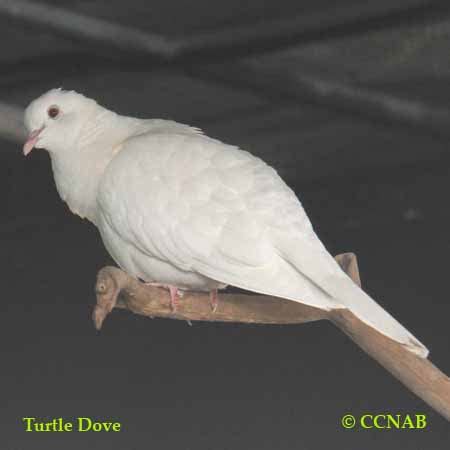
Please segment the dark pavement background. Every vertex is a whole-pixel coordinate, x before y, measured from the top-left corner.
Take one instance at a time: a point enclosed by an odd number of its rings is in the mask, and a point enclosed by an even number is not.
[[[34,151],[28,159],[22,157],[20,145],[1,140],[0,161],[0,190],[2,194],[1,249],[2,301],[0,305],[0,447],[5,450],[52,449],[190,449],[195,450],[290,449],[447,450],[450,436],[448,422],[419,400],[329,323],[320,322],[296,326],[249,326],[184,322],[145,318],[115,310],[98,334],[89,319],[95,299],[93,289],[97,269],[111,262],[94,227],[70,214],[55,192],[48,155],[43,151]],[[126,68],[90,67],[76,45],[6,20],[0,33],[10,38],[1,58],[4,70],[0,78],[0,100],[23,106],[48,88],[60,86],[81,91],[123,114],[169,118],[203,127],[205,132],[254,152],[275,166],[298,193],[319,235],[333,254],[353,250],[358,256],[364,288],[431,349],[430,359],[445,373],[450,374],[448,268],[450,215],[448,205],[450,160],[445,139],[311,105],[272,103],[254,93],[198,80],[166,68],[134,72]],[[400,28],[297,47],[270,57],[291,57],[294,71],[307,62],[342,79],[446,105],[448,97],[448,37],[441,28],[405,24]],[[275,11],[287,15],[309,8],[323,8],[327,2],[296,3],[288,2],[176,3],[184,11],[174,17],[175,2],[152,2],[156,8],[149,12],[145,2],[130,2],[127,15],[117,2],[66,2],[67,6],[154,30],[179,34],[271,17]],[[87,416],[121,421],[123,429],[121,433],[25,433],[21,420],[25,415],[43,418]],[[427,430],[343,430],[339,419],[348,413],[427,414]]]

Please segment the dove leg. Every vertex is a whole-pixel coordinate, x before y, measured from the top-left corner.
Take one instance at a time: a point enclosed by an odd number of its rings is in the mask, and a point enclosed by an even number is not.
[[[216,289],[212,289],[209,294],[211,307],[212,308],[212,312],[215,313],[217,309],[219,303],[218,294],[218,290]]]
[[[161,283],[153,282],[146,282],[143,284],[155,287],[162,288],[169,290],[170,296],[170,305],[173,312],[175,312],[177,309],[179,302],[179,300],[182,296],[182,292],[180,292],[178,288],[174,286]]]
[[[176,312],[178,305],[180,297],[179,293],[178,288],[169,285],[168,287],[170,294],[170,296],[171,308],[173,312]]]

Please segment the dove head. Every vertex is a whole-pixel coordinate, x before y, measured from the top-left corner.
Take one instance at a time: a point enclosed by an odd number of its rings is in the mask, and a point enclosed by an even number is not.
[[[55,153],[71,147],[71,144],[75,144],[84,124],[88,120],[99,105],[93,100],[85,97],[74,91],[65,91],[61,89],[52,89],[30,103],[25,112],[24,122],[29,134],[28,138],[23,147],[23,151],[24,155],[28,155],[34,148],[44,148],[51,153]]]
[[[29,136],[23,147],[23,151],[25,155],[29,154],[33,148],[44,148],[49,152],[56,186],[61,197],[73,212],[94,221],[96,206],[96,191],[102,173],[114,155],[117,145],[129,132],[128,122],[115,113],[101,106],[95,101],[73,91],[65,91],[61,89],[52,89],[30,103],[25,112],[24,120]]]

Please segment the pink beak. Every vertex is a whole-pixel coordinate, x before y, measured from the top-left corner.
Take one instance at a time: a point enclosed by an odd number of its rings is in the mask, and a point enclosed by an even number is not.
[[[44,127],[43,125],[41,128],[32,131],[29,135],[23,147],[23,154],[26,156],[32,151],[37,142],[38,142],[40,133],[43,131]]]

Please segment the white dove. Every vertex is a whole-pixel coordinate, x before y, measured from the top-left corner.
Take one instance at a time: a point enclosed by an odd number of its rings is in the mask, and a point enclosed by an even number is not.
[[[129,274],[146,282],[159,283],[168,287],[175,308],[179,290],[210,291],[214,303],[217,290],[229,285],[260,293],[288,299],[326,310],[346,308],[364,322],[422,357],[426,357],[429,351],[414,336],[363,291],[344,273],[316,235],[299,200],[274,169],[250,153],[206,136],[198,129],[171,121],[154,119],[147,120],[121,116],[76,92],[53,89],[30,103],[25,112],[25,124],[30,134],[23,148],[25,156],[34,148],[44,148],[49,152],[57,190],[72,212],[90,220],[98,227],[105,246],[119,266]]]

